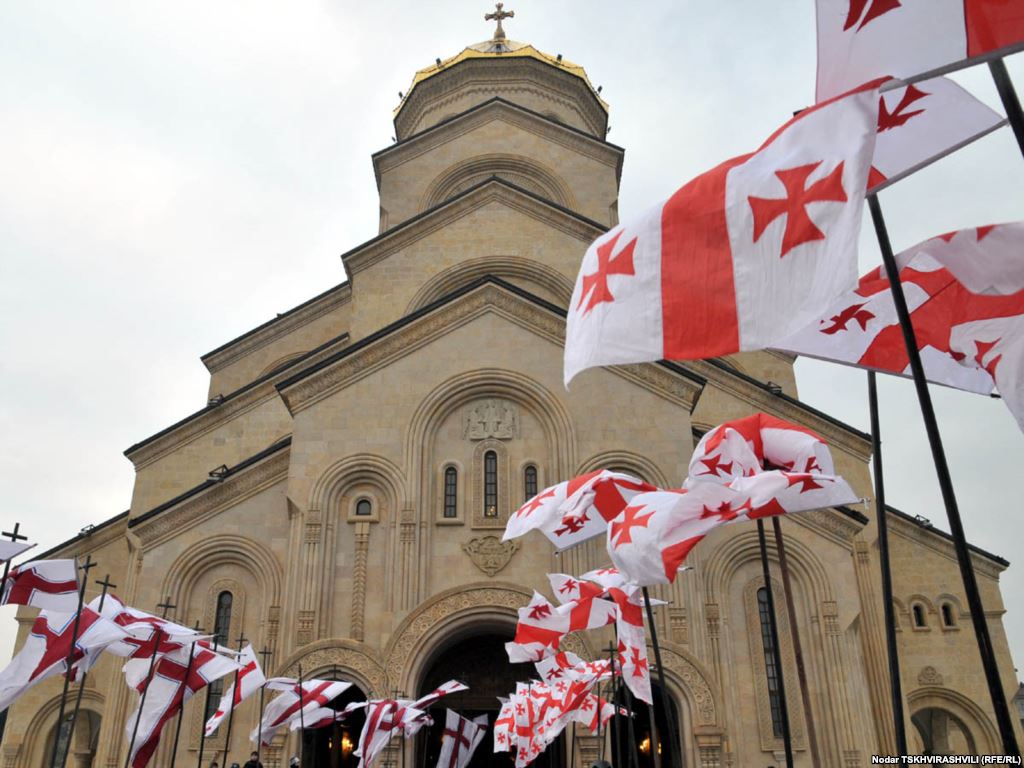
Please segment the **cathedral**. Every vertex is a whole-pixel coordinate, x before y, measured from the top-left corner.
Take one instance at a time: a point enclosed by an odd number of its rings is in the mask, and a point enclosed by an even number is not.
[[[698,546],[656,613],[668,705],[636,713],[636,739],[642,768],[660,764],[650,720],[687,768],[782,765],[779,675],[783,675],[797,766],[812,766],[812,738],[823,766],[853,768],[894,750],[875,517],[888,515],[905,716],[915,754],[994,753],[1001,749],[951,540],[923,519],[872,504],[869,436],[799,401],[791,356],[769,351],[703,361],[622,366],[587,371],[567,391],[561,382],[565,313],[587,245],[615,223],[624,149],[607,141],[609,108],[580,65],[505,37],[500,6],[494,37],[417,71],[394,113],[395,142],[372,155],[380,208],[379,235],[342,255],[346,280],[202,356],[210,375],[208,403],[125,450],[136,471],[131,507],[41,555],[50,558],[92,555],[126,604],[197,624],[231,647],[250,641],[272,674],[347,680],[354,684],[334,705],[371,697],[420,694],[453,677],[471,686],[441,702],[464,713],[495,715],[499,697],[533,674],[529,664],[510,665],[503,648],[534,589],[549,594],[547,572],[578,574],[608,564],[601,539],[557,555],[540,534],[502,542],[509,514],[545,486],[600,467],[627,472],[664,488],[681,484],[696,439],[723,421],[763,411],[817,431],[865,504],[786,517],[782,520],[809,693],[804,707],[788,621],[779,622],[782,668],[777,670],[765,625],[764,584],[754,526],[725,526]],[[58,720],[60,677],[34,687],[10,708],[0,753],[0,768],[46,768],[54,750],[67,751],[73,768],[121,768],[126,760],[125,721],[135,705],[116,658],[106,656],[90,675],[70,745]],[[307,766],[353,768],[361,719],[337,729],[283,733],[260,756],[266,768],[282,768],[301,750]],[[1018,687],[1003,625],[999,578],[1009,562],[975,547],[973,557],[1008,700]],[[246,762],[259,709],[255,696],[240,705],[233,724],[205,740],[203,766]],[[197,765],[203,723],[230,677],[186,704],[176,766]],[[536,765],[586,768],[603,753],[600,738],[567,730]],[[382,768],[434,766],[440,724],[404,742],[394,740],[379,761]],[[611,635],[571,634],[564,646],[586,658],[600,657]],[[507,753],[492,754],[488,735],[472,765],[512,766]],[[151,766],[170,766],[173,740],[168,727]],[[20,646],[30,629],[35,609],[18,613]],[[780,571],[771,546],[772,582]]]

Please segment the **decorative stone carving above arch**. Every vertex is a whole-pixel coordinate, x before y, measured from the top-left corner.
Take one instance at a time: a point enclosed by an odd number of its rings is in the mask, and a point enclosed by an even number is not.
[[[948,688],[928,685],[907,694],[908,714],[912,717],[923,710],[934,708],[943,710],[951,714],[969,730],[978,754],[993,754],[999,752],[1001,742],[996,727],[989,717],[979,705],[960,692]]]
[[[721,708],[714,688],[710,682],[710,676],[697,659],[682,648],[673,644],[661,643],[662,659],[669,679],[675,678],[680,687],[685,691],[693,712],[696,726],[721,726],[720,719]]]
[[[575,210],[576,202],[568,185],[551,169],[526,156],[506,153],[493,153],[469,158],[447,169],[429,184],[420,202],[419,211],[427,210],[471,187],[492,177],[501,178],[562,207]]]
[[[299,663],[305,677],[330,675],[335,668],[341,678],[351,681],[360,687],[367,696],[381,696],[392,690],[379,654],[373,649],[361,643],[341,638],[328,638],[307,645],[294,652],[276,669],[279,675],[297,677]]]
[[[537,286],[541,298],[549,299],[562,306],[567,306],[572,296],[573,284],[569,278],[548,265],[523,257],[511,255],[492,255],[462,261],[444,270],[426,281],[416,293],[405,310],[407,315],[486,275],[490,275],[528,286]]]

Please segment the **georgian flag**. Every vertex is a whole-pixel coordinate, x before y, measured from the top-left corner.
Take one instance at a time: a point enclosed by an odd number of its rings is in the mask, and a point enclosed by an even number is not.
[[[0,713],[8,707],[29,688],[50,677],[67,672],[67,660],[72,648],[75,614],[53,612],[43,609],[35,620],[23,646],[0,673]],[[87,607],[82,610],[78,626],[78,634],[72,659],[73,673],[77,679],[92,666],[106,647],[125,636],[124,631]]]
[[[1018,0],[817,0],[817,35],[818,55],[816,99],[820,102],[884,74],[912,82],[937,75],[1024,49],[1024,7]]]
[[[596,598],[581,602],[574,601],[557,607],[552,604],[540,593],[535,592],[529,604],[518,610],[519,618],[514,639],[505,646],[511,663],[534,662],[549,655],[557,654],[561,638],[570,632],[598,628],[612,623],[615,619],[616,607],[613,602]]]
[[[566,385],[585,368],[611,364],[707,358],[769,347],[809,322],[836,296],[856,284],[857,238],[877,129],[880,79],[842,97],[804,110],[775,132],[756,152],[727,161],[692,180],[661,205],[610,230],[591,245],[583,259],[567,316],[564,375]]]
[[[126,738],[130,740],[138,727],[129,757],[129,768],[145,768],[158,746],[163,727],[180,711],[186,701],[209,684],[238,669],[239,665],[226,657],[209,649],[205,643],[197,642],[177,652],[161,656],[153,668],[153,676],[149,677],[149,661],[134,658],[125,664],[126,680],[140,695],[140,704],[126,722]],[[142,692],[146,692],[145,702],[141,698]]]
[[[897,255],[897,261],[926,376],[932,382],[987,395],[996,388],[1022,430],[1024,426],[1024,263],[1024,222],[957,231],[928,240]],[[900,375],[909,375],[909,362],[887,279],[880,268],[865,275],[855,290],[841,296],[806,327],[779,343],[779,348],[802,355]]]
[[[250,735],[250,742],[260,738],[263,745],[269,745],[274,736],[281,727],[290,724],[294,719],[304,720],[307,715],[319,710],[350,687],[352,683],[344,681],[334,681],[312,679],[303,681],[301,687],[297,682],[287,687],[266,706],[259,725]]]
[[[513,702],[509,699],[498,697],[500,704],[500,709],[493,726],[493,753],[510,751],[513,743],[514,715],[513,710]]]
[[[487,726],[487,714],[483,715],[472,720],[463,717],[450,709],[446,709],[445,728],[443,732],[441,750],[436,768],[466,768],[474,752],[484,736]]]
[[[1005,119],[948,78],[940,77],[881,93],[879,99],[878,132],[868,182],[869,192],[875,193],[947,155],[986,135],[1006,123]]]
[[[0,604],[28,605],[52,611],[73,613],[77,611],[79,584],[77,569],[77,561],[73,559],[39,560],[12,567],[2,585],[0,592]]]
[[[225,717],[244,700],[261,688],[267,681],[256,657],[254,650],[250,644],[243,648],[238,657],[238,662],[241,666],[233,683],[223,695],[215,712],[206,723],[204,732],[207,737],[211,736]]]

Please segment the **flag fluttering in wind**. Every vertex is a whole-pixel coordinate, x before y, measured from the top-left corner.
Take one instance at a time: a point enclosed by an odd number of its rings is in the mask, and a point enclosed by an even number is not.
[[[484,736],[487,726],[487,715],[483,715],[472,720],[463,717],[451,709],[447,709],[445,725],[437,768],[466,768],[474,752]]]
[[[119,626],[127,632],[127,636],[109,645],[106,650],[112,654],[133,659],[150,659],[155,651],[157,655],[172,653],[183,650],[200,637],[196,630],[140,610],[127,606],[115,595],[111,593],[104,598],[96,597],[88,605],[93,610],[99,610],[99,602],[103,599],[102,616]],[[160,630],[159,639],[156,634],[158,628]]]
[[[616,607],[613,602],[601,599],[588,599],[584,601],[575,601],[559,606],[554,605],[539,593],[535,592],[533,597],[527,606],[518,609],[518,620],[514,639],[505,645],[511,663],[533,662],[558,652],[561,638],[570,632],[599,628],[615,622]]]
[[[366,701],[348,703],[342,710],[336,710],[326,707],[321,707],[307,712],[302,719],[293,719],[289,727],[292,731],[302,728],[306,730],[314,730],[330,726],[347,721],[354,712],[367,706]]]
[[[510,518],[503,536],[503,542],[521,536],[532,530],[540,530],[560,551],[595,537],[604,535],[609,521],[618,515],[632,496],[639,492],[655,490],[653,486],[628,474],[606,470],[597,470],[576,477],[543,490],[520,507]]]
[[[323,707],[350,687],[352,682],[312,679],[303,681],[301,685],[296,681],[281,680],[273,684],[274,689],[284,689],[267,704],[258,727],[250,735],[250,742],[260,737],[263,745],[269,745],[274,736],[281,727],[289,725],[295,719],[301,719]],[[272,684],[268,681],[268,689]]]
[[[0,539],[0,564],[9,561],[30,549],[36,546],[36,544],[27,542],[17,541],[9,541],[5,539]]]
[[[250,644],[245,646],[240,653],[237,660],[240,665],[237,675],[231,686],[223,694],[216,710],[205,724],[204,731],[206,737],[211,736],[225,717],[243,701],[251,695],[260,690],[267,681],[256,657],[255,651]]]
[[[810,430],[764,414],[728,422],[708,432],[695,449],[684,489],[639,494],[608,529],[608,552],[618,569],[630,582],[640,585],[672,582],[690,551],[713,529],[728,523],[853,503],[859,499],[843,478],[833,474],[832,456],[823,440]]]
[[[200,641],[178,651],[160,656],[156,661],[153,675],[149,675],[150,661],[141,659],[131,659],[125,665],[126,682],[140,694],[140,705],[128,719],[126,725],[126,737],[131,740],[138,719],[138,729],[129,757],[130,768],[145,768],[158,746],[163,727],[180,711],[186,701],[209,684],[238,669],[240,665],[225,656],[210,649],[205,642]],[[141,695],[145,690],[146,694],[144,704]]]
[[[28,605],[55,612],[76,613],[78,606],[78,596],[79,584],[76,559],[61,559],[59,560],[39,560],[12,567],[0,591],[0,604]]]
[[[897,255],[897,262],[926,377],[932,382],[986,395],[996,389],[1024,431],[1024,222],[964,229],[927,240]],[[863,277],[856,289],[840,297],[805,328],[780,343],[779,348],[802,355],[900,375],[909,375],[909,362],[886,275],[877,268]]]
[[[871,79],[887,75],[910,81],[922,79],[1024,49],[1024,6],[1013,0],[855,0],[817,0],[817,29],[818,63],[816,100],[823,101]]]
[[[877,192],[1006,124],[1005,119],[949,78],[940,77],[888,91],[879,95],[878,132],[868,182],[869,192]]]
[[[67,672],[67,660],[72,648],[75,614],[53,612],[43,609],[33,623],[32,628],[20,650],[0,673],[0,713],[28,689],[47,678]],[[107,646],[125,637],[124,631],[85,606],[81,613],[72,664],[74,677],[78,679],[88,670]]]
[[[664,203],[614,228],[591,244],[582,261],[567,317],[564,376],[566,386],[578,372],[593,366],[661,360],[699,359],[770,347],[817,316],[835,296],[856,285],[857,243],[868,174],[876,142],[880,81],[874,81],[845,96],[802,111],[771,136],[755,153],[731,159],[689,182]]]

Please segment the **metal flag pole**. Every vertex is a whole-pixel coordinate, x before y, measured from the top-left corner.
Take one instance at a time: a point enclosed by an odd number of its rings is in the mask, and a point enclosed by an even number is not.
[[[659,692],[666,722],[671,724],[670,711],[670,706],[665,679],[660,647],[658,641],[656,627],[648,589],[645,585],[642,590],[655,658],[659,681]],[[664,745],[665,760],[669,768],[682,768],[681,759],[678,765],[675,761],[676,749],[674,735],[670,733],[660,741],[658,746]]]
[[[57,741],[51,757],[50,766],[55,768],[61,729],[62,729],[70,683],[74,673],[75,653],[77,646],[81,617],[84,601],[84,595],[88,579],[88,571],[97,565],[91,560],[91,555],[87,555],[85,562],[79,565],[76,557],[76,571],[80,568],[83,572],[79,588],[77,608],[73,622],[71,640],[66,659],[63,685],[58,712],[57,727]],[[70,741],[64,747],[65,754],[70,748]]]
[[[898,270],[877,195],[868,195],[867,199],[906,348],[909,363],[937,474],[972,621],[998,727],[1000,732],[1004,755],[1020,756],[1005,693],[1000,678],[998,667],[956,498],[934,410]]]
[[[808,741],[813,766],[820,766],[821,762],[812,712],[808,685],[795,609],[787,560],[779,516],[772,516],[772,523],[784,592],[784,596],[793,645],[794,655],[808,735]]]
[[[257,768],[259,768],[262,743],[262,728],[264,708],[264,699],[266,687],[266,681],[260,688],[259,709],[257,727]],[[273,652],[265,646],[258,654],[263,658],[263,668],[265,678],[269,669],[267,664],[268,658],[272,656]],[[227,764],[227,754],[228,746],[226,743],[224,763]]]
[[[657,726],[655,710],[653,704],[648,705],[650,724],[650,737],[649,746],[653,758],[654,768],[662,768],[661,757],[661,743]]]
[[[6,531],[0,532],[3,537],[10,538],[12,543],[16,543],[20,540],[27,540],[27,536],[19,534],[20,526],[20,522],[14,525],[13,531],[8,532]],[[4,567],[2,577],[0,577],[0,596],[2,596],[4,587],[9,574],[12,558],[4,562]]]
[[[769,569],[765,531],[763,519],[757,519],[757,526],[761,561],[766,594],[767,610],[769,618],[769,627],[773,648],[773,662],[776,669],[778,684],[777,694],[779,698],[781,727],[787,768],[793,768],[793,760],[791,736],[787,701],[785,687],[772,584]]]
[[[622,742],[621,725],[618,715],[617,694],[617,683],[614,672],[615,668],[614,658],[617,642],[614,646],[610,643],[607,649],[609,656],[609,664],[612,675],[609,681],[610,695],[613,706],[612,722],[614,730],[609,734],[613,738],[614,748],[611,752],[616,768],[622,768],[622,754],[623,746]],[[597,705],[598,718],[601,718],[600,698]]]
[[[298,682],[299,704],[300,733],[299,737],[300,757],[300,768],[305,768],[304,753],[305,728],[304,723],[304,711],[305,699],[303,685],[303,675],[301,663],[298,663]]]
[[[332,731],[331,748],[328,762],[332,768],[337,768],[338,761],[335,756],[340,749],[339,736],[339,727],[336,715],[332,718]],[[337,666],[332,664],[332,680],[338,680]],[[424,737],[424,745],[426,740]]]
[[[209,710],[209,704],[211,696],[211,686],[207,686],[203,709],[203,715],[200,722],[199,747],[197,761],[197,768],[201,768],[205,749],[205,741],[206,737],[205,733],[206,717]],[[212,637],[213,651],[218,652],[218,644],[216,636]]]
[[[238,669],[235,674],[234,683],[232,687],[233,695],[232,705],[228,715],[228,721],[225,735],[224,756],[223,762],[225,766],[227,765],[228,753],[230,745],[233,721],[236,705],[234,700],[240,693],[238,688],[241,669]],[[238,645],[238,652],[240,655],[247,639],[242,631],[237,639]],[[201,768],[201,765],[196,767]]]
[[[182,723],[184,718],[185,692],[188,686],[188,681],[193,667],[196,642],[195,639],[190,645],[189,657],[187,662],[185,675],[179,688],[177,695],[181,695],[181,701],[176,724],[175,737],[173,742],[170,766],[170,768],[174,768],[179,742]],[[197,619],[194,626],[197,633],[203,632]]]
[[[88,674],[88,670],[84,670],[79,684],[76,699],[67,737],[67,747],[62,755],[61,768],[66,768],[67,759],[72,741],[82,700]],[[101,615],[108,590],[117,586],[108,579],[110,574],[106,574],[102,581],[98,580],[94,582],[102,587],[97,613]]]
[[[1018,95],[1010,78],[1003,58],[997,58],[988,62],[990,72],[1007,115],[1007,119],[1011,127],[1023,156],[1024,154],[1024,115]]]
[[[639,764],[638,746],[635,736],[633,717],[634,703],[629,685],[624,684],[622,677],[622,666],[620,657],[619,666],[619,677],[616,681],[616,695],[615,699],[616,713],[618,715],[618,692],[623,690],[628,712],[626,718],[628,741],[632,747],[628,752],[629,763],[632,768],[638,768]],[[617,623],[614,627],[616,648],[619,646]],[[615,678],[615,666],[613,661],[612,666],[613,681]]]
[[[154,629],[154,639],[152,656],[142,692],[125,761],[125,768],[129,768],[131,758],[138,732],[139,725],[149,688],[155,669],[162,633],[161,628],[157,625]],[[170,602],[169,595],[163,603],[158,603],[156,607],[162,610],[162,618],[166,619],[169,611],[177,606]]]
[[[881,572],[883,607],[889,671],[891,703],[897,754],[907,754],[907,743],[903,709],[898,649],[895,628],[895,618],[889,550],[883,467],[881,448],[880,423],[875,371],[867,371],[872,443],[872,454],[879,553]]]

